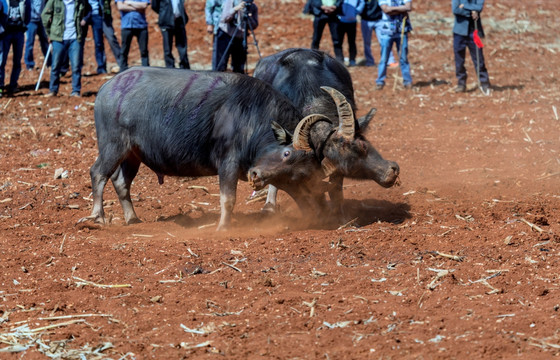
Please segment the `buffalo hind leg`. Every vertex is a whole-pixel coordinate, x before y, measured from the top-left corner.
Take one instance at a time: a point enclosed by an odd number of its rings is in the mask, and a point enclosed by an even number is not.
[[[130,195],[130,188],[133,180],[137,174],[141,161],[135,157],[130,156],[122,162],[119,167],[114,173],[111,178],[114,187],[117,194],[124,213],[125,224],[129,224],[140,223],[141,221],[136,214],[133,207]]]

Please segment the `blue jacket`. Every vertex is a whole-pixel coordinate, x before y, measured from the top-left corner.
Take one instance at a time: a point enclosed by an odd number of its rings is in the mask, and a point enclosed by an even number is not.
[[[341,13],[339,16],[339,20],[344,23],[354,23],[357,21],[356,17],[361,13],[364,8],[365,4],[364,0],[344,0],[342,4]]]
[[[464,36],[470,35],[475,29],[475,25],[471,15],[472,11],[482,12],[484,4],[484,0],[452,0],[452,9],[455,16],[455,21],[453,29],[453,33]],[[481,21],[480,14],[476,24],[476,28],[478,29],[480,37],[484,37],[484,33]],[[463,3],[463,9],[458,7]]]

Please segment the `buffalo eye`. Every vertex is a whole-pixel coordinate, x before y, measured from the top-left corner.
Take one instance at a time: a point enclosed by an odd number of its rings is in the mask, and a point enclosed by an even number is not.
[[[283,157],[284,159],[287,158],[291,155],[291,151],[287,150],[285,152],[284,150]]]

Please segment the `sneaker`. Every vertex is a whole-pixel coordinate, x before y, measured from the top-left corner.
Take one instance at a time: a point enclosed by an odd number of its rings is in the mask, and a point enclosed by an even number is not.
[[[410,89],[412,88],[412,84],[410,83],[406,84],[403,84],[404,89]]]
[[[57,93],[56,92],[52,92],[52,91],[44,95],[44,97],[56,97],[57,95]]]
[[[466,86],[464,85],[458,85],[454,90],[454,92],[459,93],[465,92],[466,90]]]
[[[80,92],[76,91],[72,91],[72,94],[71,92],[70,97],[81,97]]]
[[[353,67],[356,66],[356,61],[354,60],[350,60],[349,63],[349,67]]]
[[[376,90],[382,90],[384,88],[384,84],[376,84]]]

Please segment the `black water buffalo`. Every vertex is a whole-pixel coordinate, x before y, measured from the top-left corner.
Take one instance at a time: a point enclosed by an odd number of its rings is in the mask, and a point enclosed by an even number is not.
[[[371,109],[368,114],[357,120],[354,115],[355,111],[354,91],[350,74],[343,64],[327,54],[317,50],[295,48],[297,49],[288,49],[262,59],[258,63],[253,76],[270,84],[290,99],[298,109],[302,110],[303,115],[319,114],[323,116],[314,116],[308,125],[311,129],[308,135],[310,147],[321,161],[326,173],[330,175],[330,183],[329,194],[332,201],[335,214],[340,215],[342,211],[343,194],[342,187],[344,177],[373,180],[383,187],[391,187],[398,181],[399,167],[396,162],[385,160],[363,135],[370,121],[375,113],[375,109]],[[275,208],[275,193],[274,188],[269,194],[265,208]],[[291,130],[291,124],[281,123],[281,125]]]
[[[271,183],[291,195],[303,212],[316,211],[321,204],[325,189],[320,180],[325,177],[318,160],[308,149],[310,144],[302,143],[306,136],[299,136],[295,147],[291,145],[291,135],[276,123],[282,123],[294,130],[302,117],[300,111],[284,96],[262,81],[241,74],[179,70],[150,67],[135,67],[117,75],[101,87],[96,98],[94,109],[99,155],[90,170],[93,196],[92,214],[88,218],[100,223],[105,223],[103,207],[103,189],[110,177],[118,195],[127,224],[140,222],[131,203],[130,186],[142,162],[157,174],[161,183],[164,175],[188,177],[219,175],[221,215],[218,230],[228,227],[235,202],[238,179],[247,180],[257,189]],[[304,133],[310,130],[303,125],[298,128]]]

